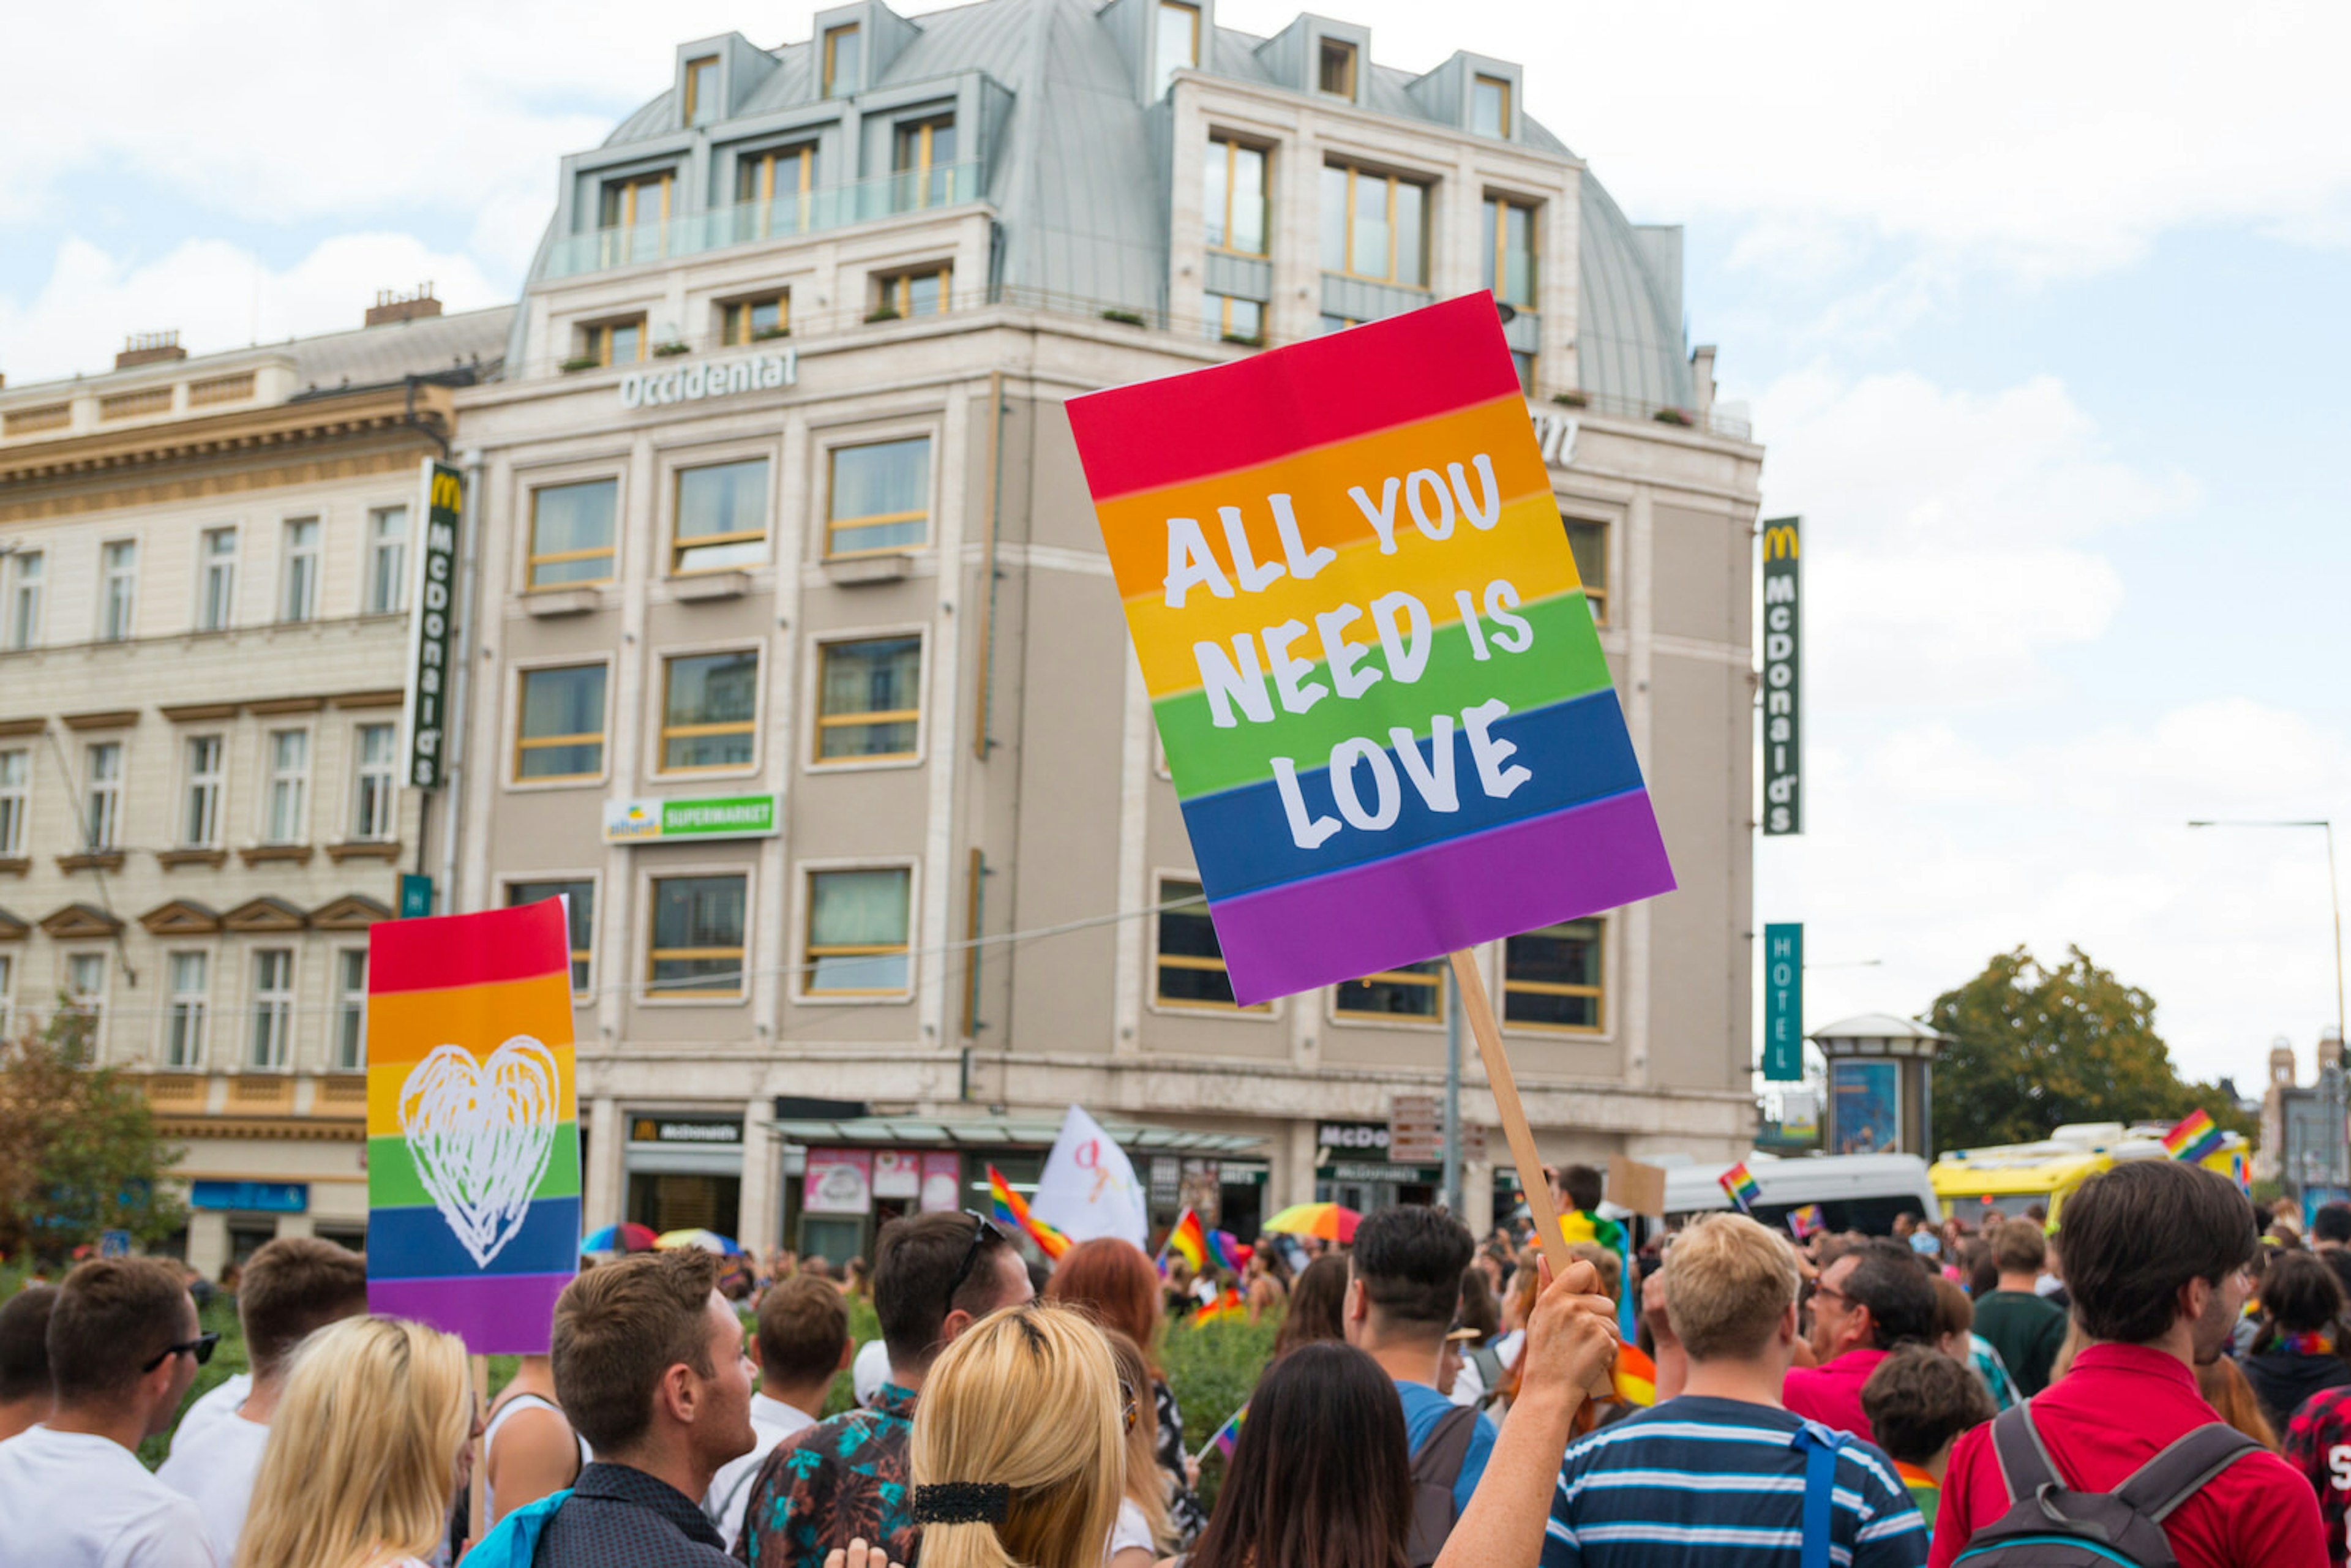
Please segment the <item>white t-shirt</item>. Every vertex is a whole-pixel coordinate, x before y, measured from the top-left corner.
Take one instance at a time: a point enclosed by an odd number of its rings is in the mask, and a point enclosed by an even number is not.
[[[1151,1552],[1155,1560],[1160,1554],[1159,1547],[1152,1537],[1146,1517],[1141,1508],[1131,1500],[1122,1498],[1106,1557],[1114,1557],[1119,1552],[1130,1548],[1140,1548]]]
[[[171,1455],[156,1473],[156,1479],[196,1502],[215,1557],[222,1565],[233,1563],[236,1542],[246,1521],[269,1430],[267,1426],[237,1416],[208,1424],[193,1442],[183,1437],[175,1441]]]
[[[250,1394],[253,1379],[249,1374],[236,1374],[228,1377],[191,1405],[182,1416],[172,1436],[172,1445],[175,1449],[179,1444],[199,1435],[214,1422],[235,1416]]]
[[[725,1539],[726,1551],[731,1554],[744,1525],[747,1509],[759,1467],[779,1442],[813,1425],[815,1419],[798,1408],[759,1393],[752,1396],[750,1415],[755,1436],[754,1448],[718,1469],[704,1500],[704,1511]]]
[[[130,1450],[101,1436],[56,1431],[39,1424],[0,1445],[0,1534],[7,1562],[47,1568],[219,1568],[206,1537],[204,1519],[193,1502],[151,1475]]]
[[[1490,1391],[1484,1386],[1484,1375],[1478,1363],[1468,1354],[1464,1354],[1449,1396],[1453,1404],[1459,1406],[1477,1406]],[[1493,1340],[1489,1345],[1497,1354],[1505,1371],[1515,1365],[1524,1343],[1524,1332],[1514,1330]]]

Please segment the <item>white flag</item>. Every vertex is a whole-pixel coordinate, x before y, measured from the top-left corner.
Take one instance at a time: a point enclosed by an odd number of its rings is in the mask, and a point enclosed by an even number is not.
[[[1077,1241],[1109,1236],[1125,1239],[1142,1249],[1148,1236],[1147,1196],[1123,1151],[1081,1108],[1071,1104],[1029,1206],[1030,1214]]]

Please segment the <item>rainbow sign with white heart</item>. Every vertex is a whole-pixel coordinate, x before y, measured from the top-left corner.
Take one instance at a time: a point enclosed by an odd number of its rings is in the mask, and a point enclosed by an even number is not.
[[[371,932],[367,1040],[370,1311],[420,1320],[463,1337],[473,1354],[544,1354],[555,1299],[577,1271],[580,1201],[568,925],[560,899],[479,914],[380,923]]]

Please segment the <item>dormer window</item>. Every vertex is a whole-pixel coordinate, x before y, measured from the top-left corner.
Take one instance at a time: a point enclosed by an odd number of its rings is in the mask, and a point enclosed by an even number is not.
[[[1511,86],[1507,79],[1478,74],[1473,79],[1470,130],[1476,134],[1500,139],[1510,138],[1511,124]]]
[[[601,193],[599,225],[603,228],[628,228],[666,220],[669,214],[671,173],[663,172],[605,182]]]
[[[1318,62],[1317,85],[1322,92],[1353,101],[1356,96],[1357,46],[1350,41],[1324,36],[1320,41]]]
[[[901,122],[894,127],[893,169],[897,178],[893,210],[904,211],[952,203],[959,198],[954,188],[954,167],[956,157],[956,124],[952,114]]]
[[[830,98],[853,92],[859,84],[862,57],[862,40],[858,25],[852,24],[827,29],[823,37],[821,97]]]
[[[1197,5],[1176,0],[1161,0],[1157,6],[1155,58],[1156,73],[1153,98],[1164,97],[1170,88],[1175,70],[1197,67],[1199,63],[1200,11]]]
[[[683,122],[689,127],[700,126],[718,118],[719,103],[718,82],[719,61],[716,56],[689,60],[684,70]]]

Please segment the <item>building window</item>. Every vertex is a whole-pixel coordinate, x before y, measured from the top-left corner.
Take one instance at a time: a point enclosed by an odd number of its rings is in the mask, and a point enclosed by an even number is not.
[[[894,127],[893,169],[894,176],[893,211],[904,211],[947,204],[958,199],[953,184],[956,154],[956,129],[953,116],[939,116],[899,123]]]
[[[664,660],[663,723],[658,772],[674,773],[747,767],[754,761],[759,657],[756,650],[672,657]]]
[[[1498,300],[1520,308],[1531,308],[1534,303],[1535,267],[1534,209],[1525,205],[1489,196],[1484,203],[1483,241],[1484,279]]]
[[[366,612],[372,614],[394,613],[405,608],[406,564],[409,510],[404,505],[371,509],[368,515],[368,543]]]
[[[88,746],[85,755],[85,807],[86,851],[92,852],[112,850],[120,844],[120,811],[124,749],[120,742],[101,742]]]
[[[294,998],[292,950],[266,948],[254,952],[250,1049],[247,1065],[259,1070],[284,1069],[289,1061],[290,1027]]]
[[[300,842],[305,831],[309,746],[309,733],[303,729],[273,730],[268,736],[268,772],[266,800],[265,841],[276,844]]]
[[[1437,1019],[1443,1018],[1447,960],[1438,957],[1343,983],[1336,988],[1335,1010],[1339,1016],[1378,1019]]]
[[[721,307],[721,341],[723,346],[740,347],[789,335],[789,292],[760,298],[729,302]]]
[[[1608,624],[1608,524],[1562,517],[1578,577],[1583,584],[1594,624],[1602,626]]]
[[[1320,39],[1317,86],[1322,92],[1352,100],[1356,97],[1357,46],[1350,41],[1326,37]]]
[[[664,998],[735,998],[743,994],[747,879],[741,874],[659,878],[653,882],[652,942],[648,967],[649,995]]]
[[[198,622],[199,631],[225,631],[233,622],[235,604],[237,531],[234,527],[207,529],[202,535]]]
[[[719,61],[716,57],[706,57],[687,62],[684,70],[684,123],[689,127],[701,126],[718,118],[720,108],[718,87]]]
[[[946,309],[951,298],[951,267],[935,265],[908,271],[874,275],[874,296],[868,320],[885,320],[933,315]]]
[[[333,1069],[351,1072],[364,1069],[368,951],[362,947],[340,948],[337,954],[337,985]]]
[[[1204,175],[1204,211],[1208,248],[1252,256],[1267,255],[1268,206],[1267,152],[1262,149],[1216,137],[1209,143]]]
[[[288,622],[308,622],[317,614],[320,524],[317,518],[288,519],[284,526],[284,558],[279,620]]]
[[[1534,374],[1535,356],[1531,352],[1513,349],[1510,350],[1515,376],[1522,395],[1531,398],[1534,395]]]
[[[601,367],[642,361],[644,356],[644,317],[639,316],[622,319],[582,326],[582,357]]]
[[[1595,1033],[1604,1029],[1602,922],[1594,919],[1567,922],[1509,938],[1505,944],[1504,1021],[1518,1026]]]
[[[0,861],[25,857],[31,775],[31,751],[26,747],[0,748]]]
[[[1157,940],[1155,1000],[1163,1006],[1234,1010],[1237,1005],[1209,911],[1204,904],[1176,909],[1162,908],[1157,916]],[[1200,898],[1204,888],[1196,881],[1163,880],[1159,883],[1159,904]],[[1270,1012],[1270,1004],[1259,1004],[1241,1011]]]
[[[821,97],[828,98],[856,91],[861,80],[862,41],[859,27],[853,24],[826,29],[823,41]]]
[[[84,1061],[95,1060],[102,1042],[106,997],[107,966],[104,954],[70,954],[66,958],[64,988],[68,1009],[92,1021]]]
[[[769,462],[765,457],[679,470],[676,477],[673,570],[677,572],[719,570],[766,562]]]
[[[1206,322],[1210,337],[1255,348],[1264,343],[1264,305],[1260,301],[1211,293],[1206,297],[1208,312]]]
[[[218,843],[224,781],[225,737],[214,735],[188,737],[185,746],[186,776],[181,842],[183,847],[215,847]]]
[[[603,772],[607,665],[600,664],[526,670],[520,674],[519,716],[514,778],[518,781],[595,779]]]
[[[672,173],[667,171],[605,182],[600,194],[599,226],[603,229],[625,229],[665,221],[669,215]]]
[[[1471,101],[1471,131],[1476,134],[1504,139],[1510,138],[1511,124],[1511,85],[1507,79],[1477,74],[1473,79]]]
[[[121,540],[106,542],[101,550],[101,599],[99,639],[109,642],[127,641],[132,635],[135,601],[137,544],[133,541]]]
[[[45,552],[19,550],[8,558],[11,568],[11,586],[7,605],[7,639],[11,650],[26,650],[37,645],[40,639],[45,573]]]
[[[931,439],[925,435],[878,443],[834,447],[830,455],[826,554],[834,557],[919,548],[926,542]]]
[[[592,966],[594,883],[589,879],[516,882],[507,885],[506,902],[509,907],[537,903],[554,897],[565,898],[570,952],[570,987],[575,998],[585,998],[591,991]]]
[[[1160,0],[1156,12],[1157,25],[1155,55],[1156,72],[1153,98],[1164,97],[1172,84],[1172,76],[1177,68],[1197,68],[1201,13],[1196,5],[1176,0]]]
[[[1325,164],[1322,183],[1322,265],[1324,270],[1374,281],[1417,287],[1426,286],[1426,185],[1342,164]]]
[[[903,994],[910,988],[909,932],[911,871],[902,869],[819,872],[810,873],[809,935],[803,971],[803,992],[810,996],[887,996]]]
[[[358,726],[355,735],[356,762],[351,837],[358,841],[384,841],[392,839],[396,824],[397,790],[395,781],[395,725],[385,723]]]
[[[534,488],[533,492],[530,553],[528,563],[528,586],[532,589],[574,586],[608,581],[613,575],[617,479],[607,478]]]
[[[1362,325],[1359,320],[1324,312],[1319,318],[1318,328],[1320,334],[1326,335]]]
[[[172,1068],[195,1068],[203,1064],[204,1030],[208,1006],[208,956],[202,952],[172,952],[168,958],[169,994],[164,1065]]]
[[[921,640],[914,635],[826,643],[820,648],[817,761],[911,758],[916,752],[920,716]]]

